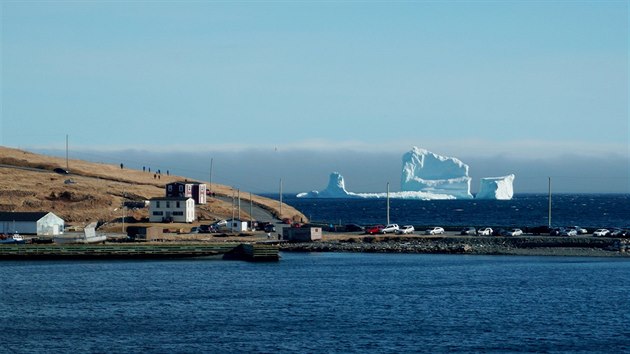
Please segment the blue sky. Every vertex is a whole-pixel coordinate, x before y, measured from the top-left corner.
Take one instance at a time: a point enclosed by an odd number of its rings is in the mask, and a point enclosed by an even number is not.
[[[158,160],[163,164],[176,153],[230,160],[224,183],[237,182],[254,191],[273,189],[279,176],[294,182],[293,190],[324,188],[330,168],[351,176],[360,192],[400,179],[400,156],[414,145],[464,160],[479,177],[516,173],[522,191],[544,190],[549,174],[580,180],[570,192],[630,191],[628,181],[628,1],[547,1],[285,2],[138,1],[130,3],[106,1],[2,1],[2,116],[0,120],[0,145],[28,149],[64,149],[67,134],[76,155],[84,152],[98,160],[125,160],[142,165]],[[240,165],[265,166],[261,161],[279,161],[266,177],[244,177]],[[604,169],[608,185],[603,190],[600,182],[583,171],[590,166]],[[180,169],[203,176],[208,160]],[[393,167],[364,169],[364,163]],[[294,171],[299,160],[311,163]],[[531,174],[532,183],[518,177]],[[170,164],[182,163],[180,154]]]

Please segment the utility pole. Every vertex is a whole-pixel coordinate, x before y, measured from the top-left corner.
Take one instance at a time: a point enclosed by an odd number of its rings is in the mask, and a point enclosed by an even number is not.
[[[250,217],[250,225],[249,225],[252,231],[254,230],[253,223],[253,203],[252,194],[250,191],[249,195],[250,203],[250,213],[249,211]]]
[[[548,224],[549,228],[551,228],[552,222],[551,223],[552,210],[552,206],[551,187],[551,177],[548,177],[548,199],[549,204],[548,209]]]
[[[280,178],[279,187],[279,219],[282,220],[282,203],[283,205],[282,197],[282,178]]]
[[[125,225],[124,227],[125,221],[125,193],[123,188],[123,197],[121,210],[122,212],[122,234],[125,234]]]
[[[211,197],[212,195],[212,184],[213,166],[213,158],[211,158],[210,167],[210,177],[209,184],[210,182],[209,190]]]
[[[66,171],[69,171],[69,167],[68,152],[68,134],[66,134]]]
[[[387,199],[386,205],[387,211],[387,221],[386,225],[389,225],[390,223],[390,212],[389,195],[389,182],[387,182],[387,195],[386,193]]]
[[[235,210],[235,194],[234,196],[235,191],[233,189],[232,198],[232,205],[231,203],[232,211],[232,219],[230,224],[231,226],[231,231],[233,234],[234,228]]]
[[[240,222],[241,218],[241,204],[240,193],[240,189],[237,189],[237,191],[238,199],[237,197],[238,203],[238,219]]]

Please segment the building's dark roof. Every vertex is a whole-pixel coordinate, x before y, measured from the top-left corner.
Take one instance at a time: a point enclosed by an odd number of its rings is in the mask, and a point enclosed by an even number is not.
[[[149,200],[154,201],[185,201],[189,199],[194,199],[190,197],[156,197]]]
[[[44,217],[49,212],[0,212],[0,221],[14,221],[18,222],[29,221],[37,221]]]
[[[205,184],[205,183],[193,181],[178,181],[176,182],[172,182],[167,184],[167,185],[180,184],[187,185],[185,184],[196,185]]]

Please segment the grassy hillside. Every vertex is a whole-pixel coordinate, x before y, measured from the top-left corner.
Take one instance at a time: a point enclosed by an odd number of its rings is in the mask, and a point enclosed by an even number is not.
[[[93,221],[99,221],[113,223],[119,222],[122,216],[121,206],[124,200],[147,200],[154,197],[164,196],[165,184],[186,179],[186,176],[169,176],[161,175],[159,179],[154,179],[153,173],[130,169],[122,169],[116,165],[96,163],[79,160],[68,160],[69,176],[53,172],[55,168],[66,168],[66,159],[42,155],[0,146],[0,211],[51,211],[71,224],[81,224]],[[232,216],[231,204],[210,197],[208,204],[198,207],[197,212],[203,221],[227,218]],[[255,195],[251,197],[255,204],[270,210],[277,215],[279,210],[279,202]],[[307,218],[289,205],[283,205],[281,218]],[[139,220],[148,217],[148,209],[126,210],[126,216]],[[217,195],[231,196],[233,192],[232,188],[223,185],[213,184],[212,189]],[[241,203],[249,203],[249,193],[241,191]],[[246,210],[241,210],[241,217],[248,218]]]

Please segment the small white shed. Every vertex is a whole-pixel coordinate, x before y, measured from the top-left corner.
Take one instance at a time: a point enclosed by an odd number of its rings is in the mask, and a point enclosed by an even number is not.
[[[225,227],[231,231],[236,232],[243,232],[248,230],[249,222],[238,219],[229,219],[227,220],[227,224]]]
[[[10,234],[16,232],[20,234],[28,234],[46,236],[53,236],[63,234],[65,226],[64,220],[50,212],[0,212],[0,233]]]

